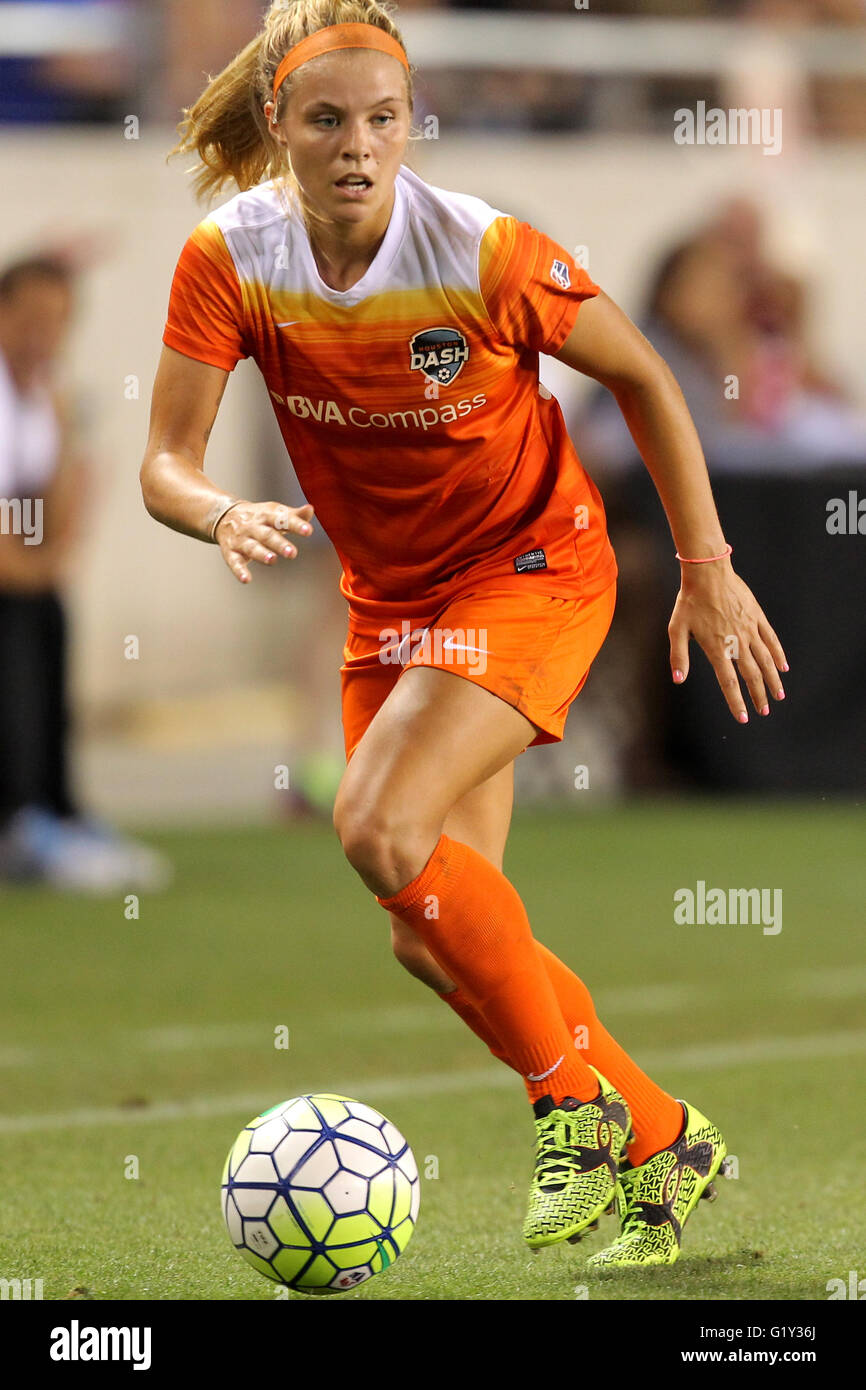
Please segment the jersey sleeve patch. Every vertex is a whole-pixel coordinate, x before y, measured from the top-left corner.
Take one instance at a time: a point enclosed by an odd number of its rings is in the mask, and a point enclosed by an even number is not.
[[[479,281],[483,300],[493,325],[505,341],[516,347],[549,354],[556,353],[571,332],[580,304],[600,292],[598,287],[565,249],[531,225],[504,214],[492,222],[483,235],[479,249]]]

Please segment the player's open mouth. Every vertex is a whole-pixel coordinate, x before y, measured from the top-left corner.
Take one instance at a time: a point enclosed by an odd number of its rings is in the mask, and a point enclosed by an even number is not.
[[[361,197],[373,187],[372,182],[364,176],[356,175],[349,175],[338,181],[335,185],[340,191],[351,197]]]

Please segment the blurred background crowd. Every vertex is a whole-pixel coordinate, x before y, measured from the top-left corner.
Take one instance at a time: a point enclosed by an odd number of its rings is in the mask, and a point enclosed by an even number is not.
[[[700,98],[715,106],[725,87],[723,64],[710,82],[698,49],[691,74],[677,64],[642,67],[639,58],[623,67],[607,59],[579,73],[545,62],[496,65],[494,44],[484,54],[460,47],[473,20],[502,16],[574,17],[575,10],[605,20],[675,19],[689,24],[717,20],[751,26],[755,51],[766,45],[776,48],[774,68],[789,63],[788,82],[804,88],[804,115],[816,136],[857,139],[866,135],[866,75],[853,64],[842,73],[830,62],[803,73],[789,57],[811,38],[814,25],[841,30],[863,28],[864,0],[602,0],[437,0],[403,0],[398,17],[433,15],[450,21],[454,51],[421,76],[422,99],[435,111],[459,110],[461,129],[579,132],[616,129],[667,132],[672,108]],[[132,109],[169,123],[197,90],[202,71],[217,71],[254,33],[263,6],[256,0],[71,0],[0,3],[0,26],[3,12],[31,11],[33,31],[49,23],[66,30],[45,54],[21,37],[17,44],[6,43],[0,59],[0,117],[4,122],[113,123]],[[17,21],[22,37],[29,27],[23,19]],[[499,40],[509,41],[507,23]]]
[[[580,456],[601,488],[621,569],[619,607],[611,634],[560,744],[518,759],[519,803],[665,791],[855,795],[864,787],[866,624],[864,597],[866,402],[862,256],[866,226],[866,3],[862,0],[510,0],[495,4],[404,0],[397,15],[418,74],[412,166],[433,184],[474,193],[559,239],[642,327],[675,371],[699,428],[733,558],[782,638],[791,662],[786,704],[742,731],[731,723],[706,662],[696,653],[686,687],[670,686],[665,631],[678,577],[663,513],[612,397],[545,358],[540,378],[559,398]],[[0,172],[5,190],[0,252],[0,879],[42,879],[63,888],[159,887],[172,873],[160,856],[117,827],[215,818],[328,815],[342,764],[338,671],[345,620],[334,555],[323,538],[241,594],[213,552],[158,529],[143,513],[136,481],[172,271],[183,240],[206,210],[193,204],[184,170],[164,164],[182,108],[255,32],[263,7],[252,0],[75,0],[0,3]],[[237,368],[209,449],[210,476],[241,494],[302,500],[253,363]],[[673,137],[675,111],[705,107],[781,110],[782,148],[677,145]],[[11,524],[37,497],[44,506],[40,541]],[[841,498],[849,524],[832,530],[827,517]]]

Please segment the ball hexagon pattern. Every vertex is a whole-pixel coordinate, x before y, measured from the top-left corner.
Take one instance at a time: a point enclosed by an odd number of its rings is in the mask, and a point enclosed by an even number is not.
[[[296,1097],[275,1106],[250,1122],[238,1136],[227,1157],[222,1176],[222,1212],[232,1244],[254,1268],[273,1281],[308,1294],[328,1294],[348,1290],[390,1266],[406,1248],[418,1217],[421,1184],[412,1150],[396,1126],[369,1105],[339,1095],[324,1093]]]

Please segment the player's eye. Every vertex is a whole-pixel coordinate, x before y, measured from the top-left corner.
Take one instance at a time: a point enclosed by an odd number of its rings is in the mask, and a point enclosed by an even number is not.
[[[326,129],[334,129],[338,121],[338,117],[332,113],[323,113],[313,118],[312,123],[321,126]],[[376,114],[372,119],[374,123],[380,123],[378,128],[384,128],[387,124],[392,122],[395,118],[394,114],[389,112],[384,112]]]

